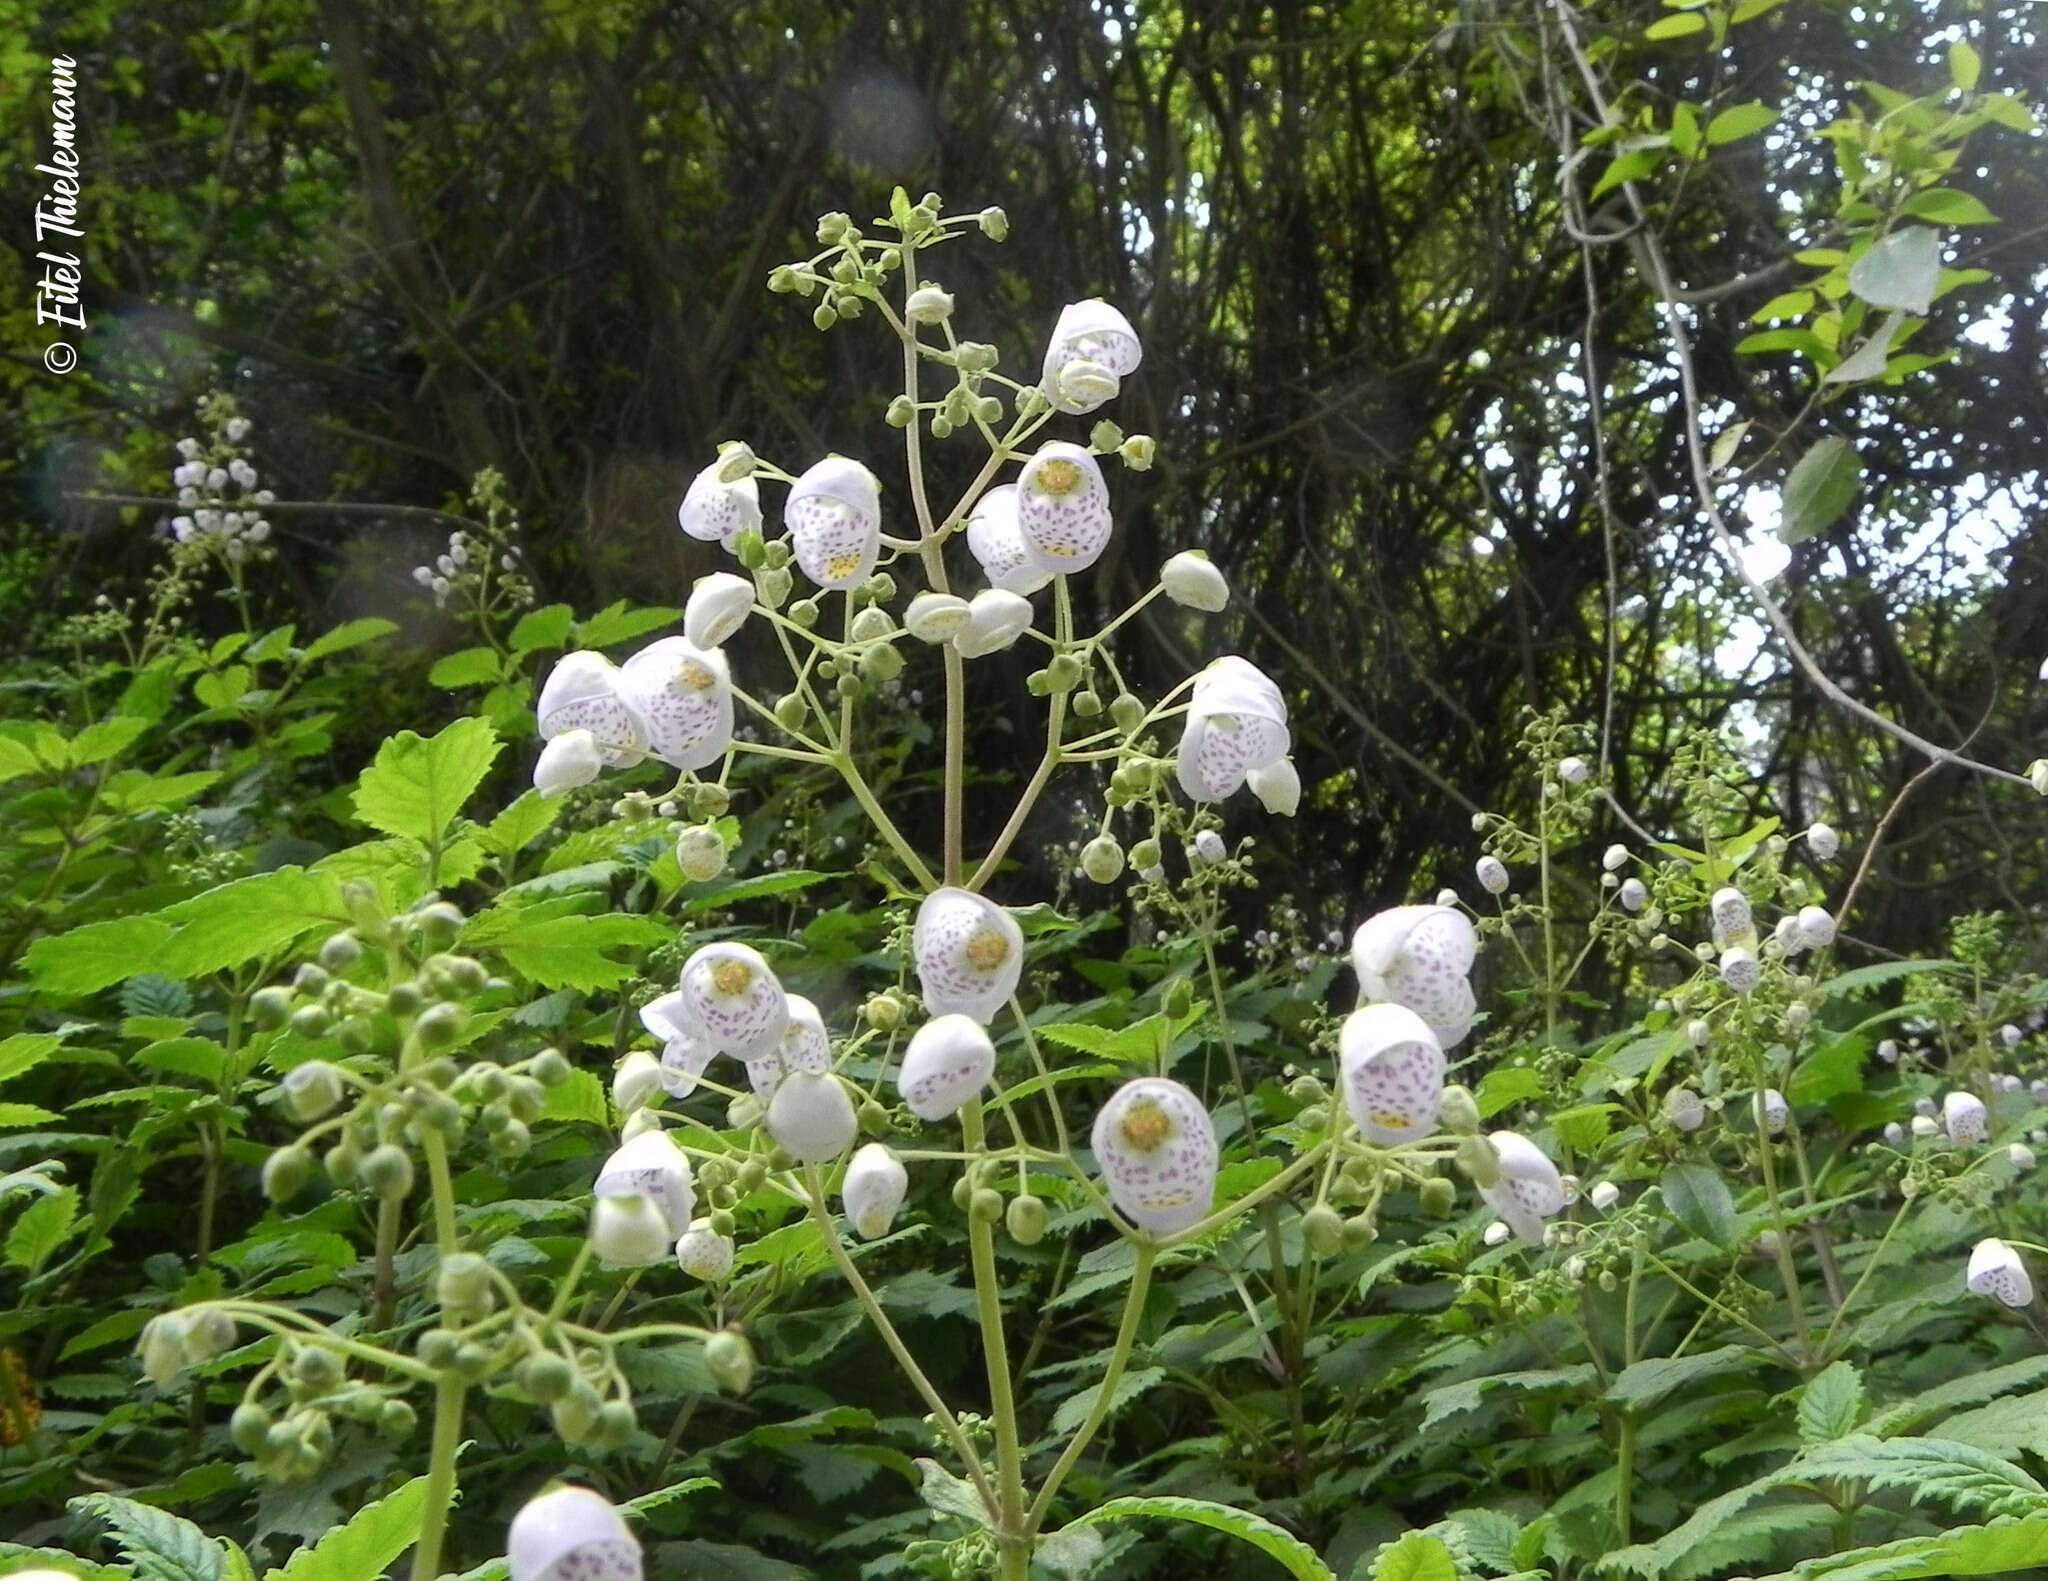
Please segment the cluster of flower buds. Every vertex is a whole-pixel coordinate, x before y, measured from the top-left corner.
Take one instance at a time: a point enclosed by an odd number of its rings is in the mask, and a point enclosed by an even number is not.
[[[171,533],[180,544],[200,542],[216,545],[229,560],[244,561],[252,547],[267,541],[273,529],[261,511],[276,500],[273,491],[258,487],[259,473],[238,449],[251,430],[250,420],[233,414],[233,403],[224,397],[207,397],[200,407],[211,431],[210,443],[191,436],[179,440],[175,447],[179,458],[170,475],[181,512],[170,521]]]

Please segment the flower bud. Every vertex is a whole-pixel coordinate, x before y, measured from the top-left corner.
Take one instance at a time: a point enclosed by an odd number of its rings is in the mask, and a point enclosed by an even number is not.
[[[1443,1087],[1437,1110],[1437,1123],[1452,1134],[1467,1135],[1476,1133],[1481,1119],[1473,1094],[1463,1084],[1450,1084]]]
[[[1183,606],[1207,612],[1216,612],[1226,607],[1229,596],[1228,585],[1221,572],[1202,550],[1188,550],[1176,554],[1166,561],[1160,574],[1160,583],[1171,600]]]
[[[1342,1250],[1342,1219],[1337,1212],[1326,1204],[1319,1203],[1307,1210],[1302,1216],[1301,1225],[1304,1242],[1315,1255],[1326,1257],[1334,1256]]]
[[[838,1157],[859,1135],[858,1117],[843,1085],[836,1075],[806,1071],[790,1072],[775,1089],[764,1118],[767,1129],[776,1144],[803,1163],[822,1163]]]
[[[409,1155],[400,1147],[388,1143],[376,1147],[365,1156],[358,1167],[358,1176],[364,1186],[382,1199],[400,1200],[411,1192],[414,1179],[413,1165]]]
[[[1004,241],[1008,233],[1008,221],[1004,210],[999,207],[991,206],[981,210],[977,217],[977,224],[983,235],[989,239],[998,242]]]
[[[1301,793],[1300,777],[1291,757],[1284,757],[1274,763],[1251,769],[1246,775],[1246,782],[1268,813],[1278,816],[1293,817],[1298,809]]]
[[[2048,759],[2036,759],[2028,768],[2027,777],[2031,785],[2040,796],[2048,797]]]
[[[1648,902],[1650,892],[1639,878],[1631,877],[1624,880],[1618,891],[1618,899],[1623,908],[1631,912],[1640,912]]]
[[[1747,948],[1733,947],[1722,952],[1719,964],[1719,975],[1723,983],[1732,991],[1745,994],[1753,990],[1761,980],[1760,966],[1754,953]]]
[[[1572,756],[1561,760],[1557,766],[1557,773],[1559,780],[1568,785],[1577,785],[1585,783],[1591,771],[1583,758]]]
[[[977,1095],[993,1076],[995,1057],[993,1045],[979,1021],[967,1014],[943,1014],[919,1029],[909,1043],[898,1076],[898,1088],[905,1105],[922,1120],[934,1121],[952,1116],[969,1098]]]
[[[728,1277],[734,1264],[736,1251],[732,1238],[713,1229],[708,1219],[698,1219],[676,1243],[675,1252],[679,1266],[683,1272],[706,1283],[721,1283]]]
[[[620,1113],[628,1115],[664,1094],[663,1067],[654,1056],[643,1051],[635,1051],[628,1054],[617,1068],[612,1085],[613,1103]]]
[[[754,1355],[745,1336],[727,1328],[711,1335],[705,1343],[705,1359],[708,1371],[719,1388],[729,1393],[744,1393],[751,1383],[755,1370]]]
[[[1440,1219],[1448,1216],[1455,1209],[1456,1189],[1452,1180],[1441,1177],[1432,1177],[1421,1182],[1418,1188],[1418,1203],[1427,1216]]]
[[[1505,1221],[1495,1220],[1487,1225],[1482,1235],[1482,1243],[1489,1248],[1496,1248],[1504,1245],[1513,1237],[1513,1231]]]
[[[923,592],[913,598],[905,614],[905,628],[920,641],[936,645],[949,641],[967,627],[971,618],[971,607],[968,601],[950,593]]]
[[[905,302],[904,319],[911,324],[938,323],[950,318],[954,309],[954,299],[952,295],[934,286],[924,285],[909,294]]]
[[[1510,876],[1506,867],[1497,857],[1489,854],[1480,857],[1475,865],[1475,876],[1481,888],[1490,894],[1499,895],[1509,888]]]
[[[1809,849],[1816,858],[1822,861],[1832,860],[1839,853],[1840,837],[1832,827],[1822,822],[1816,822],[1807,829],[1806,838]]]
[[[1084,873],[1094,882],[1106,885],[1112,883],[1121,875],[1124,865],[1124,854],[1120,845],[1112,835],[1102,834],[1088,842],[1081,854],[1081,866]]]
[[[1626,865],[1629,859],[1629,852],[1625,846],[1617,843],[1609,846],[1602,855],[1602,866],[1604,871],[1612,873]]]
[[[441,1257],[436,1278],[436,1299],[444,1314],[444,1321],[464,1322],[488,1311],[492,1295],[488,1263],[481,1257],[471,1253],[455,1253]]]
[[[286,1073],[281,1084],[288,1109],[294,1118],[302,1122],[317,1120],[335,1107],[345,1095],[344,1080],[340,1069],[327,1061],[315,1059],[301,1062]]]
[[[2032,1148],[2023,1143],[2016,1142],[2009,1145],[2007,1152],[2008,1160],[2016,1171],[2023,1172],[2030,1170],[2035,1166],[2036,1156]]]
[[[1826,949],[1834,942],[1837,932],[1836,920],[1826,908],[1818,905],[1809,905],[1797,912],[1796,923],[1805,944],[1814,949]]]
[[[1670,1089],[1666,1096],[1663,1107],[1666,1119],[1678,1130],[1689,1133],[1699,1130],[1705,1119],[1705,1107],[1698,1093],[1687,1086]]]
[[[170,1384],[185,1367],[186,1319],[182,1313],[166,1312],[150,1319],[143,1329],[136,1348],[145,1374],[159,1389]]]
[[[1213,866],[1225,860],[1228,852],[1220,833],[1213,829],[1203,829],[1197,834],[1193,846],[1193,853],[1202,863]]]
[[[1042,1240],[1047,1228],[1049,1213],[1042,1199],[1026,1194],[1010,1199],[1005,1216],[1006,1228],[1012,1239],[1022,1246],[1036,1245]]]
[[[1587,1198],[1595,1210],[1605,1213],[1614,1208],[1620,1199],[1620,1189],[1613,1181],[1600,1181],[1591,1190]]]
[[[1009,648],[1032,624],[1032,608],[1027,598],[1001,588],[991,587],[978,592],[969,603],[969,619],[951,638],[956,650],[966,657],[977,657]]]

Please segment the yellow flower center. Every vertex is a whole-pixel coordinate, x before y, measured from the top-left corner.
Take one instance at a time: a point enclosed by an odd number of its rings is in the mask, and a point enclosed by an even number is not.
[[[719,994],[729,997],[741,995],[748,991],[752,982],[752,971],[744,962],[725,958],[714,963],[710,973],[713,986]]]
[[[1008,941],[1000,931],[991,927],[985,927],[976,931],[965,944],[963,954],[969,965],[979,972],[993,972],[1007,961],[1010,949]]]
[[[1139,1099],[1129,1106],[1121,1120],[1120,1131],[1125,1142],[1135,1150],[1145,1153],[1154,1152],[1167,1141],[1172,1130],[1171,1121],[1163,1109],[1152,1099]]]
[[[701,693],[710,690],[716,685],[716,677],[710,667],[697,660],[684,660],[678,665],[674,679],[675,688]]]
[[[1071,460],[1053,459],[1041,464],[1034,475],[1036,490],[1042,494],[1061,499],[1074,493],[1082,486],[1083,476],[1081,468]]]
[[[1368,1112],[1368,1117],[1373,1124],[1383,1129],[1398,1130],[1406,1128],[1411,1121],[1407,1112],[1388,1109],[1380,1109]]]
[[[849,576],[859,567],[862,557],[854,553],[843,553],[828,557],[826,564],[827,580],[836,581]]]

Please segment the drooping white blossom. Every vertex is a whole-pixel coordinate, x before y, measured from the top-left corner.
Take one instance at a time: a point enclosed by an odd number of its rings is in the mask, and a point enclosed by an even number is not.
[[[685,1024],[696,1029],[719,1050],[746,1060],[777,1049],[788,1021],[788,998],[771,968],[757,952],[742,943],[723,941],[702,946],[689,957],[680,974],[679,991]]]
[[[1733,886],[1725,886],[1715,891],[1710,903],[1711,925],[1716,942],[1724,948],[1736,943],[1752,932],[1754,927],[1753,914],[1749,900],[1742,890]]]
[[[732,1238],[713,1229],[708,1218],[700,1218],[676,1241],[675,1254],[681,1271],[707,1283],[720,1283],[730,1274],[736,1255],[736,1248]]]
[[[684,636],[659,639],[633,655],[619,671],[619,693],[641,725],[646,751],[676,769],[694,771],[715,764],[731,746],[734,728],[734,705],[729,668],[721,650],[700,648]]]
[[[1169,598],[1176,604],[1206,612],[1219,612],[1227,606],[1229,597],[1228,585],[1220,570],[1206,554],[1198,550],[1188,550],[1176,554],[1166,561],[1160,573],[1160,583]]]
[[[1593,1187],[1588,1196],[1588,1200],[1596,1210],[1604,1213],[1612,1210],[1620,1200],[1620,1188],[1612,1181],[1601,1181]]]
[[[1823,822],[1816,822],[1806,830],[1806,838],[1809,849],[1816,858],[1822,861],[1832,860],[1840,850],[1840,835],[1830,826]]]
[[[664,1249],[689,1228],[694,1208],[694,1184],[689,1159],[665,1130],[645,1131],[613,1152],[602,1165],[592,1190],[598,1199],[638,1196],[648,1198],[660,1208],[667,1222]]]
[[[995,1049],[981,1022],[969,1014],[949,1013],[928,1022],[912,1036],[903,1058],[896,1083],[905,1105],[922,1120],[935,1121],[953,1116],[968,1099],[978,1095],[992,1077],[995,1063]]]
[[[825,1073],[832,1069],[830,1040],[820,1012],[813,1001],[804,996],[792,994],[787,996],[787,1022],[777,1048],[777,1054],[784,1072]]]
[[[1087,299],[1064,306],[1049,341],[1042,370],[1041,390],[1059,411],[1077,415],[1091,412],[1118,393],[1120,381],[1135,371],[1142,359],[1142,347],[1132,324],[1120,311],[1101,299]]]
[[[1618,898],[1623,908],[1631,912],[1640,912],[1648,902],[1649,894],[1647,887],[1640,878],[1630,877],[1623,881],[1618,891]]]
[[[1073,574],[1091,567],[1108,547],[1113,527],[1108,487],[1097,460],[1084,447],[1064,441],[1048,441],[1021,467],[1016,486],[1017,525],[1024,547],[1038,568],[1052,574]]]
[[[1213,1123],[1197,1096],[1185,1086],[1168,1078],[1143,1077],[1124,1084],[1095,1117],[1090,1143],[1112,1201],[1136,1226],[1169,1235],[1197,1222],[1207,1213],[1213,1196],[1219,1156]]]
[[[690,1020],[686,996],[679,990],[663,995],[640,1009],[641,1025],[664,1044],[658,1065],[660,1084],[669,1096],[680,1099],[694,1092],[703,1073],[719,1049],[702,1028]]]
[[[997,588],[988,588],[977,593],[969,603],[968,621],[950,639],[954,647],[962,656],[972,658],[1007,649],[1031,626],[1033,613],[1030,603],[1022,595]]]
[[[1175,764],[1180,787],[1193,801],[1222,801],[1243,785],[1252,770],[1278,764],[1291,748],[1286,706],[1277,686],[1256,667],[1235,655],[1213,661],[1195,680]]]
[[[985,1025],[1016,990],[1023,962],[1023,936],[1015,919],[1003,908],[979,894],[956,887],[944,887],[927,896],[920,905],[913,932],[913,955],[924,999],[935,1015],[964,1014]]]
[[[778,1145],[803,1163],[823,1163],[838,1157],[858,1135],[858,1117],[843,1084],[836,1075],[802,1072],[786,1074],[770,1099],[764,1123],[770,1135]]]
[[[1466,1036],[1477,1007],[1468,976],[1477,953],[1477,935],[1469,919],[1454,907],[1430,905],[1394,907],[1367,920],[1352,936],[1351,955],[1363,999],[1405,1005],[1430,1026],[1445,1049],[1453,1047]]]
[[[1400,1004],[1380,1003],[1359,1008],[1344,1021],[1340,1036],[1340,1068],[1347,1110],[1362,1134],[1375,1143],[1389,1145],[1418,1140],[1433,1128],[1442,1098],[1446,1061],[1435,1031],[1415,1012]]]
[[[684,632],[689,642],[701,649],[718,648],[741,628],[753,608],[755,593],[752,582],[728,572],[717,572],[697,579],[685,604]]]
[[[967,530],[968,546],[993,588],[1025,597],[1047,586],[1053,573],[1040,565],[1028,551],[1019,526],[1017,486],[1007,483],[987,490],[971,510]]]
[[[637,1195],[598,1197],[593,1205],[589,1234],[590,1243],[599,1260],[608,1267],[629,1268],[654,1266],[669,1257],[675,1236],[660,1205],[651,1198]]]
[[[687,535],[702,541],[717,542],[730,551],[739,533],[749,529],[758,531],[763,521],[758,486],[751,475],[733,483],[720,481],[721,462],[715,462],[698,473],[689,486],[678,510],[678,524]]]
[[[536,706],[538,733],[544,744],[571,730],[588,731],[606,767],[619,768],[639,762],[646,749],[644,727],[624,698],[619,668],[599,652],[584,650],[566,655],[552,667],[541,689]]]
[[[1787,1100],[1780,1090],[1772,1088],[1763,1090],[1759,1097],[1757,1107],[1759,1118],[1765,1130],[1772,1134],[1781,1133],[1789,1123],[1791,1111]]]
[[[1755,953],[1746,947],[1732,947],[1722,951],[1717,972],[1722,982],[1733,992],[1746,994],[1757,987],[1761,979],[1761,969]]]
[[[1982,1100],[1968,1092],[1957,1090],[1946,1094],[1942,1103],[1942,1118],[1944,1127],[1951,1139],[1959,1144],[1972,1145],[1985,1141],[1988,1128],[1987,1109]]]
[[[627,1114],[647,1104],[655,1095],[664,1091],[661,1065],[654,1056],[643,1051],[633,1051],[625,1056],[615,1072],[612,1085],[613,1104],[621,1114]]]
[[[1665,1116],[1676,1129],[1688,1133],[1696,1131],[1703,1125],[1706,1117],[1704,1102],[1695,1090],[1682,1086],[1669,1090],[1663,1104]]]
[[[904,1165],[886,1145],[873,1141],[861,1147],[849,1162],[841,1186],[842,1206],[848,1223],[865,1239],[874,1240],[887,1233],[906,1196],[909,1176]]]
[[[906,610],[904,621],[905,629],[914,637],[931,645],[949,641],[967,626],[971,617],[971,607],[967,600],[953,594],[926,591],[915,596]]]
[[[1836,919],[1825,907],[1810,904],[1797,912],[1797,923],[1801,936],[1810,948],[1825,949],[1833,944],[1837,931]]]
[[[2027,1307],[2033,1301],[2033,1286],[2027,1269],[2017,1253],[2000,1238],[1988,1238],[1975,1244],[1970,1258],[1966,1276],[1966,1287],[1973,1293],[1992,1297],[2014,1309]]]
[[[833,455],[809,468],[792,487],[783,512],[796,562],[811,581],[828,590],[844,590],[872,574],[880,547],[880,485],[872,472],[858,462]]]
[[[1302,790],[1300,776],[1291,757],[1283,757],[1277,762],[1252,769],[1247,773],[1246,783],[1268,813],[1291,818],[1298,810]]]
[[[642,1549],[612,1504],[591,1489],[561,1485],[528,1501],[513,1519],[508,1542],[510,1581],[642,1581]]]
[[[1510,875],[1504,863],[1491,854],[1481,856],[1474,865],[1475,879],[1483,890],[1494,895],[1505,893],[1510,884]]]
[[[1498,1162],[1499,1176],[1494,1185],[1480,1188],[1480,1195],[1523,1243],[1541,1245],[1544,1238],[1544,1221],[1566,1207],[1566,1190],[1555,1164],[1533,1142],[1513,1131],[1499,1130],[1488,1137]]]
[[[557,799],[570,791],[593,782],[605,766],[605,752],[591,731],[579,728],[561,732],[546,743],[536,761],[533,776],[534,787],[544,799]]]

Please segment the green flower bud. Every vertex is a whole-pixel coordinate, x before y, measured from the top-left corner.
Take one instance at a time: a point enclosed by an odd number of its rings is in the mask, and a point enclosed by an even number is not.
[[[868,649],[861,657],[860,670],[863,678],[877,684],[893,679],[903,671],[905,661],[900,651],[892,644],[885,644]]]
[[[1050,690],[1055,693],[1068,693],[1079,685],[1085,673],[1080,662],[1070,654],[1055,655],[1048,665],[1046,671]]]
[[[531,1077],[514,1075],[509,1078],[507,1100],[514,1118],[518,1121],[529,1124],[540,1118],[546,1106],[546,1089]]]
[[[1038,1245],[1046,1231],[1049,1213],[1042,1199],[1028,1195],[1019,1195],[1009,1202],[1005,1217],[1006,1227],[1012,1239],[1022,1246]]]
[[[345,1097],[346,1089],[342,1072],[331,1063],[318,1059],[301,1062],[286,1073],[281,1084],[287,1109],[295,1119],[304,1122],[314,1121],[331,1111]]]
[[[290,1022],[291,1029],[296,1035],[309,1039],[317,1039],[324,1036],[332,1024],[332,1016],[327,1009],[319,1005],[306,1005],[294,1012]]]
[[[1448,1217],[1455,1208],[1456,1194],[1454,1182],[1442,1177],[1433,1177],[1422,1182],[1418,1189],[1419,1204],[1427,1216],[1439,1219]]]
[[[482,992],[488,984],[488,975],[483,965],[472,957],[456,954],[444,954],[430,964],[430,979],[439,988],[448,993],[467,996]]]
[[[489,1136],[489,1145],[493,1156],[504,1159],[515,1159],[521,1157],[530,1149],[532,1141],[530,1130],[524,1122],[514,1118],[509,1120]]]
[[[493,1359],[490,1349],[484,1344],[473,1342],[459,1343],[452,1365],[454,1370],[460,1377],[472,1383],[479,1382],[488,1375]]]
[[[351,932],[343,931],[332,935],[323,943],[319,953],[320,964],[328,971],[338,974],[347,972],[360,961],[362,954],[361,944]]]
[[[415,1344],[415,1352],[421,1364],[436,1370],[445,1370],[453,1364],[460,1342],[455,1334],[444,1328],[434,1327],[422,1332]]]
[[[749,1158],[739,1168],[736,1178],[739,1190],[749,1195],[761,1189],[766,1183],[769,1171],[766,1162],[757,1158]]]
[[[764,567],[755,574],[757,597],[764,606],[771,609],[779,609],[788,599],[793,587],[792,575],[787,566],[779,567]]]
[[[765,1114],[765,1106],[752,1092],[738,1095],[727,1107],[727,1129],[742,1132],[751,1131],[760,1124]]]
[[[257,1030],[271,1031],[283,1026],[291,1014],[292,996],[288,989],[273,985],[260,990],[251,997],[248,1009],[251,1022]]]
[[[731,1393],[744,1393],[751,1383],[755,1369],[755,1360],[750,1346],[744,1335],[731,1330],[723,1330],[709,1336],[705,1346],[705,1361],[711,1376],[721,1389]]]
[[[1343,1252],[1354,1254],[1363,1250],[1377,1239],[1378,1229],[1374,1219],[1369,1213],[1361,1213],[1347,1218],[1343,1221],[1341,1242]]]
[[[310,962],[301,964],[295,971],[291,987],[296,994],[313,995],[323,991],[331,979],[329,973],[323,968]]]
[[[991,206],[983,209],[977,216],[977,223],[981,231],[988,239],[998,242],[1004,241],[1008,233],[1008,223],[1006,215],[1000,207]]]
[[[1111,835],[1103,834],[1088,842],[1082,852],[1081,865],[1085,874],[1096,883],[1106,885],[1115,881],[1123,871],[1124,855],[1120,845]]]
[[[602,1448],[615,1450],[624,1446],[631,1438],[638,1426],[637,1414],[629,1401],[615,1399],[606,1402],[601,1408],[592,1435],[593,1443]]]
[[[1095,422],[1090,432],[1090,447],[1095,453],[1106,454],[1115,451],[1121,444],[1124,437],[1120,426],[1112,421],[1106,419]]]
[[[764,542],[764,569],[772,570],[787,567],[792,560],[792,551],[788,542],[779,538]]]
[[[708,1226],[715,1234],[730,1237],[735,1233],[736,1219],[729,1206],[715,1208],[707,1217]]]
[[[751,571],[762,569],[766,563],[765,545],[758,528],[747,527],[735,534],[731,546],[732,551],[743,567]]]
[[[929,429],[933,438],[942,440],[950,437],[955,426],[952,420],[941,412],[933,415],[930,420]]]
[[[1327,1104],[1318,1103],[1306,1106],[1300,1110],[1296,1116],[1297,1123],[1307,1131],[1314,1133],[1321,1132],[1327,1128],[1330,1112]]]
[[[543,1404],[552,1404],[568,1395],[574,1387],[577,1380],[574,1368],[566,1358],[554,1352],[539,1352],[528,1357],[520,1366],[516,1374],[518,1385],[536,1401]]]
[[[1100,695],[1091,689],[1085,689],[1075,693],[1070,701],[1070,706],[1077,717],[1091,718],[1097,716],[1102,712],[1103,706]]]
[[[556,1432],[566,1444],[579,1444],[586,1441],[595,1428],[601,1406],[595,1391],[579,1381],[568,1394],[552,1403],[551,1416]]]
[[[1335,1255],[1342,1249],[1343,1222],[1339,1214],[1327,1204],[1318,1203],[1302,1215],[1302,1230],[1305,1243],[1316,1255],[1326,1257]]]
[[[345,1370],[341,1360],[332,1352],[316,1344],[296,1348],[291,1361],[291,1382],[310,1396],[331,1392],[344,1378]]]
[[[983,1187],[974,1190],[971,1195],[969,1211],[973,1217],[984,1223],[992,1224],[1003,1219],[1005,1207],[1004,1198],[1000,1192],[992,1188]]]
[[[1193,994],[1192,987],[1187,978],[1177,976],[1167,986],[1161,996],[1162,1010],[1170,1019],[1179,1020],[1187,1016],[1192,1006]]]
[[[1468,1088],[1458,1084],[1450,1084],[1445,1087],[1439,1104],[1438,1117],[1444,1129],[1459,1135],[1476,1135],[1480,1124],[1480,1117],[1474,1097]]]
[[[889,404],[885,413],[885,420],[890,427],[900,429],[908,427],[916,418],[917,408],[907,395],[899,394]]]
[[[1000,358],[998,348],[987,343],[962,341],[957,344],[954,354],[955,365],[966,377],[975,378],[990,372],[997,364]]]
[[[401,1442],[410,1437],[417,1425],[416,1411],[407,1401],[400,1399],[387,1399],[380,1406],[376,1424],[378,1432],[387,1440],[394,1443]]]
[[[888,1134],[890,1127],[888,1109],[878,1101],[871,1098],[862,1103],[857,1112],[861,1132],[868,1137],[877,1138]]]
[[[492,1291],[489,1268],[484,1258],[475,1254],[457,1252],[440,1258],[436,1280],[436,1300],[450,1319],[466,1322],[485,1315],[490,1310]]]
[[[885,571],[878,571],[869,577],[861,586],[861,591],[866,601],[886,605],[892,603],[897,595],[897,583],[892,574]]]
[[[814,327],[821,331],[829,331],[837,324],[840,315],[830,302],[822,302],[813,310],[812,319]]]
[[[445,901],[437,901],[421,909],[415,916],[423,939],[431,950],[442,950],[451,946],[467,921],[464,914],[457,906]]]
[[[329,1179],[338,1187],[346,1188],[354,1185],[359,1177],[362,1151],[346,1138],[324,1154],[322,1166]],[[266,1163],[265,1186],[268,1195],[270,1187],[268,1170],[271,1166]],[[272,1195],[270,1200],[281,1202],[290,1198]]]
[[[970,1210],[975,1187],[971,1176],[964,1174],[955,1182],[950,1193],[955,1207],[963,1213]]]
[[[401,1020],[410,1019],[418,1014],[425,1001],[420,985],[410,980],[393,985],[386,993],[385,1007],[392,1016]]]
[[[263,1452],[272,1423],[272,1416],[262,1405],[246,1401],[236,1408],[230,1420],[230,1439],[243,1454],[254,1458]]]
[[[393,1200],[401,1199],[410,1193],[414,1182],[414,1172],[411,1158],[401,1147],[387,1143],[372,1150],[361,1162],[359,1173],[362,1183],[378,1197]]]
[[[852,229],[852,223],[848,215],[840,211],[833,211],[820,216],[816,233],[819,244],[828,247],[835,246],[845,240]]]
[[[1110,713],[1112,721],[1121,732],[1128,735],[1139,729],[1145,720],[1147,710],[1140,699],[1128,693],[1121,693],[1110,703]]]
[[[1153,465],[1156,453],[1155,441],[1148,435],[1134,435],[1124,440],[1120,448],[1120,456],[1127,468],[1134,471],[1147,471]]]
[[[1131,866],[1141,872],[1159,866],[1162,859],[1162,851],[1157,839],[1147,838],[1139,841],[1130,848],[1129,861]]]
[[[820,606],[814,598],[804,598],[796,601],[790,605],[786,613],[791,621],[805,630],[815,629],[821,614]]]
[[[415,1030],[424,1046],[436,1048],[450,1047],[459,1039],[468,1022],[468,1011],[458,1004],[443,1002],[428,1007],[415,1021]]]
[[[313,1160],[309,1151],[300,1145],[277,1149],[267,1158],[262,1168],[261,1183],[266,1198],[273,1203],[282,1204],[289,1201],[304,1189],[312,1174]]]

